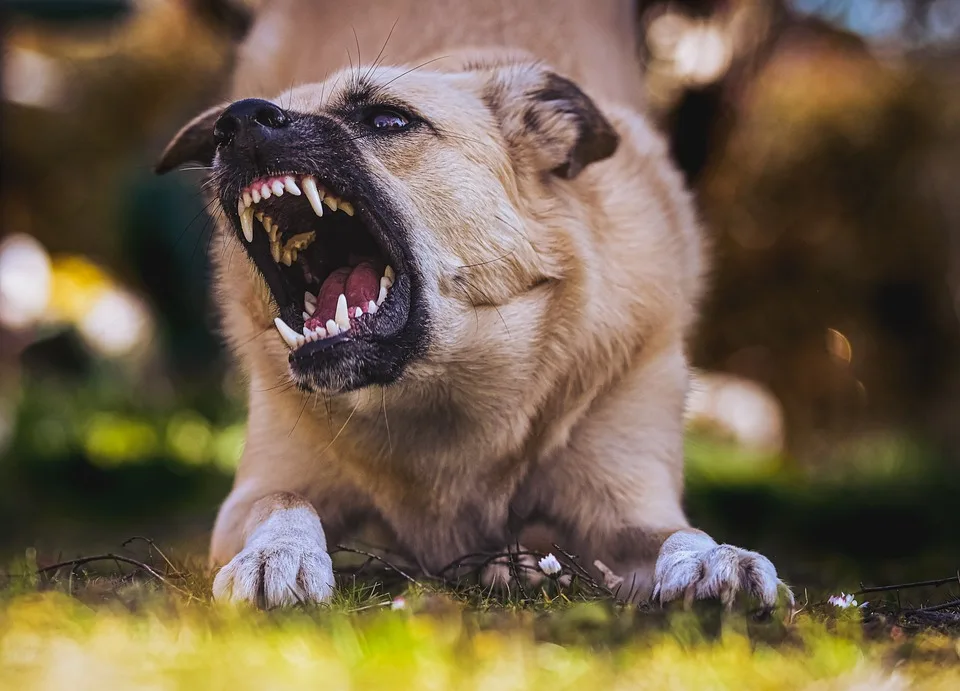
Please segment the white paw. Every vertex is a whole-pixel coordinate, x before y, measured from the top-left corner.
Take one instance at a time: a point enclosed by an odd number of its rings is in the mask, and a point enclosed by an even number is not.
[[[652,597],[662,603],[683,597],[688,604],[695,599],[719,599],[729,608],[740,591],[759,599],[767,609],[775,607],[781,588],[792,607],[794,601],[791,591],[778,577],[774,565],[762,554],[725,544],[719,545],[703,533],[677,532],[668,539],[661,549],[656,565]]]
[[[303,515],[283,516],[303,509],[291,509],[274,515],[252,535],[244,549],[217,573],[213,586],[213,594],[216,601],[245,602],[268,609],[304,603],[321,603],[333,596],[334,578],[331,559],[327,552],[324,535],[314,514],[315,529]]]
[[[493,559],[482,568],[479,579],[483,587],[503,591],[509,590],[510,586],[515,582],[515,574],[520,577],[523,583],[532,587],[538,587],[545,577],[538,567],[538,562],[535,556],[529,553],[522,547],[512,546],[506,550],[504,555]],[[508,554],[512,555],[512,563]]]

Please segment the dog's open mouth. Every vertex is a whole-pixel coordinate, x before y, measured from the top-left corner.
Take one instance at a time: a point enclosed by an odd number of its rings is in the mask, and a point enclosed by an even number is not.
[[[270,289],[282,315],[274,321],[279,333],[288,346],[299,354],[322,349],[351,337],[374,333],[380,320],[391,330],[403,325],[389,318],[393,302],[391,293],[403,260],[383,242],[383,234],[377,231],[375,216],[364,211],[362,203],[339,196],[313,174],[291,174],[258,178],[241,190],[237,201],[238,223],[249,253]]]

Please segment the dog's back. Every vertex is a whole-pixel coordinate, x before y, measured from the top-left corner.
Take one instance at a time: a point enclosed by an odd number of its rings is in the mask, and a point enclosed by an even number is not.
[[[475,46],[522,49],[547,62],[588,89],[591,95],[636,107],[642,102],[642,75],[637,53],[636,3],[631,0],[479,0],[468,2],[449,0],[355,0],[346,3],[327,0],[273,0],[260,6],[249,34],[240,51],[233,87],[234,95],[275,94],[297,84],[320,81],[339,68],[375,62],[416,65],[437,57],[434,69],[442,69],[443,54]]]

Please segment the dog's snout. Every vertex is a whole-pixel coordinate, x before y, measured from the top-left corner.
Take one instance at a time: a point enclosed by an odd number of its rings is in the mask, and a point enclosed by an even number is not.
[[[268,136],[274,131],[284,128],[289,122],[289,117],[279,106],[262,99],[250,98],[234,102],[219,116],[214,126],[214,138],[217,145],[225,145],[231,143],[238,135],[255,133],[262,137]]]

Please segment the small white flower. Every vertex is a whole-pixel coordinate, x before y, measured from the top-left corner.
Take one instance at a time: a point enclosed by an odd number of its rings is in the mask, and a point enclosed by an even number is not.
[[[555,556],[551,553],[539,560],[538,565],[541,571],[547,575],[552,576],[560,573],[562,568],[560,563]]]
[[[858,603],[853,594],[846,594],[841,592],[839,596],[834,595],[829,598],[827,602],[839,608],[845,609],[851,607],[857,607]]]
[[[401,596],[397,596],[392,600],[391,605],[391,610],[400,610],[405,609],[406,604],[405,599]]]

